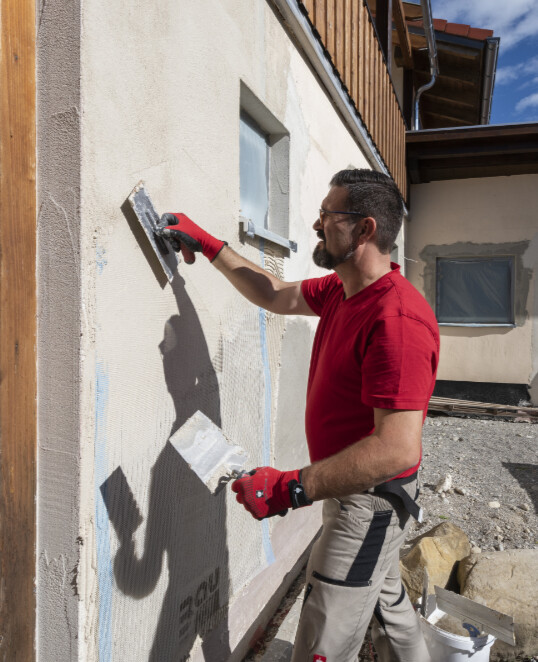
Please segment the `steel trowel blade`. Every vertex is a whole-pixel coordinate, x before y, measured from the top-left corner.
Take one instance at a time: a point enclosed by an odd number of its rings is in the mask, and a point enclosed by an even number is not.
[[[142,181],[135,186],[135,187],[129,196],[128,200],[148,239],[164,271],[169,282],[171,282],[177,270],[178,259],[176,254],[164,239],[156,234],[156,231],[160,217],[157,213]]]
[[[234,471],[237,475],[243,470],[247,457],[245,452],[241,447],[230,443],[219,428],[201,411],[197,411],[170,439],[171,444],[211,492],[215,492],[221,484],[223,478],[230,478]]]

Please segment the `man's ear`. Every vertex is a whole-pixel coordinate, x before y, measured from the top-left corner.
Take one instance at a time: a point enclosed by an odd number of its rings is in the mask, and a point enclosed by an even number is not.
[[[361,244],[365,243],[371,239],[375,235],[377,227],[377,221],[372,217],[365,217],[362,221],[362,226],[359,235],[359,240]]]

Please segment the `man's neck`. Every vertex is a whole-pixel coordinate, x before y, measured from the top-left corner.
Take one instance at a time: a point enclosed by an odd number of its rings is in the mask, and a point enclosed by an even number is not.
[[[364,252],[360,255],[355,254],[347,261],[337,266],[335,270],[343,284],[346,299],[364,289],[391,271],[390,262],[390,255],[373,254]]]

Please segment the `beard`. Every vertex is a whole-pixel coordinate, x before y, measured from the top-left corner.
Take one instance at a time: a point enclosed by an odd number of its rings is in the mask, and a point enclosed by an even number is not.
[[[348,260],[352,255],[356,247],[352,242],[347,250],[337,255],[330,253],[326,246],[324,233],[320,231],[317,234],[322,241],[314,249],[312,257],[315,264],[320,267],[330,270],[334,270],[339,265]]]

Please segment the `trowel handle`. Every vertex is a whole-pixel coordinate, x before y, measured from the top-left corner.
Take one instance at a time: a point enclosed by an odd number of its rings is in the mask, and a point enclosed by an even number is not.
[[[238,473],[237,477],[238,479],[243,477],[246,475],[253,475],[256,473],[256,469],[254,469],[248,472],[244,470]],[[288,509],[285,509],[281,511],[268,516],[268,517],[272,517],[277,515],[281,517],[283,517],[288,514]]]

